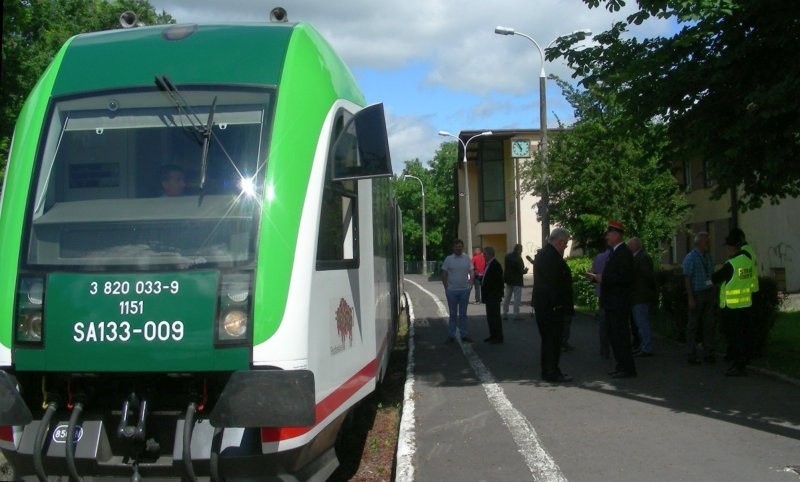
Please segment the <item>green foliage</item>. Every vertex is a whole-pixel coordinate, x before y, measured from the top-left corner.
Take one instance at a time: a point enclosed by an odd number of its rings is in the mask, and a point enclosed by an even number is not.
[[[402,173],[394,178],[393,185],[403,216],[403,229],[405,256],[406,261],[422,260],[422,203],[420,183],[412,178],[403,179],[403,175],[413,175],[420,179],[424,186],[425,200],[427,249],[427,260],[432,261],[442,260],[450,251],[451,244],[456,232],[456,208],[453,194],[455,187],[454,171],[457,155],[455,142],[446,142],[441,144],[429,164],[429,168],[424,167],[419,159],[407,160]]]
[[[738,200],[740,210],[758,208],[766,199],[775,204],[782,197],[800,195],[800,105],[800,62],[786,60],[797,58],[797,47],[800,43],[800,3],[781,0],[637,0],[639,9],[622,22],[615,23],[609,30],[593,36],[594,45],[573,50],[576,39],[568,35],[547,52],[547,59],[565,57],[583,86],[615,95],[632,131],[656,118],[668,132],[664,160],[665,166],[693,157],[706,160],[710,176],[716,181],[712,194],[718,198],[739,187],[744,191]],[[670,19],[682,27],[675,34],[638,40],[630,34],[629,28],[652,19]],[[609,11],[617,11],[626,2],[622,0],[583,0],[591,9],[604,5]]]
[[[582,257],[577,257],[567,258],[566,261],[572,272],[573,288],[573,297],[576,305],[591,310],[596,310],[598,307],[598,298],[595,293],[595,284],[589,281],[583,273],[591,270],[592,258],[587,255]]]
[[[770,334],[765,357],[755,363],[760,366],[795,378],[800,378],[800,312],[779,313]]]
[[[756,325],[755,335],[756,339],[754,345],[755,353],[753,354],[757,357],[765,355],[768,345],[768,341],[770,332],[774,326],[779,313],[780,307],[783,301],[783,296],[778,290],[776,281],[770,277],[759,277],[759,291],[753,294],[753,304],[752,309],[753,319]]]
[[[663,125],[651,123],[632,131],[614,95],[595,88],[580,91],[557,79],[568,100],[574,108],[577,121],[571,128],[554,135],[549,143],[546,169],[543,169],[541,154],[522,166],[523,189],[540,193],[546,182],[550,195],[550,215],[552,220],[570,230],[575,240],[590,251],[600,244],[606,221],[610,219],[617,219],[627,226],[629,234],[639,236],[648,252],[657,260],[661,241],[672,236],[674,230],[686,217],[689,206],[674,177],[662,164],[663,149],[666,144],[666,131]]]
[[[124,11],[132,11],[137,14],[138,21],[145,24],[157,24],[174,23],[173,17],[163,11],[158,15],[148,0],[7,0],[3,4],[3,23],[2,74],[0,80],[0,172],[4,172],[8,154],[9,142],[21,107],[30,90],[66,40],[79,33],[120,28],[119,17]]]

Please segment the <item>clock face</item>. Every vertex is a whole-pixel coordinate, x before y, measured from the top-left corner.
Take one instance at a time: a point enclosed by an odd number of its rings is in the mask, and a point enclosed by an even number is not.
[[[528,140],[512,140],[511,148],[513,157],[529,157],[530,151],[530,144]]]

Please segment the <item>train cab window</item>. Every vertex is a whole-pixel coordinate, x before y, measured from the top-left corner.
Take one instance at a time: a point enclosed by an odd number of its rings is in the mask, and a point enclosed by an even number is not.
[[[117,269],[123,267],[139,269],[168,268],[189,269],[195,267],[247,265],[255,261],[255,244],[261,201],[258,186],[262,185],[272,102],[271,89],[209,88],[183,89],[180,101],[154,88],[95,93],[91,95],[55,99],[49,113],[49,124],[44,134],[42,151],[37,161],[35,190],[28,205],[27,226],[28,237],[26,260],[28,266],[57,266],[88,270]],[[185,183],[179,193],[165,192],[162,174],[168,165],[180,170]]]
[[[352,115],[342,109],[337,115],[333,125],[332,142],[329,154],[321,206],[317,251],[317,270],[349,269],[358,267],[358,180],[332,180],[333,165],[338,162],[348,162],[356,154],[357,141],[353,124],[345,126]]]

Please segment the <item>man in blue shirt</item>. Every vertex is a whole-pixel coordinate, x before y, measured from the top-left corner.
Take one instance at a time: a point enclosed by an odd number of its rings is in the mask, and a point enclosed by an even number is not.
[[[687,294],[688,314],[686,337],[688,356],[688,363],[693,364],[700,364],[697,352],[697,343],[698,327],[702,327],[702,335],[700,339],[703,346],[703,359],[709,363],[715,362],[715,333],[716,325],[714,317],[714,308],[716,301],[715,293],[711,277],[713,273],[713,263],[709,252],[711,241],[708,232],[698,232],[694,238],[695,248],[686,255],[683,262],[683,268],[684,280]]]

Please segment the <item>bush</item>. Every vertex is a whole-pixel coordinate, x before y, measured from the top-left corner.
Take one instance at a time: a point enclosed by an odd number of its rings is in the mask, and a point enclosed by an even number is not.
[[[581,257],[567,258],[566,261],[572,272],[574,302],[577,306],[592,310],[596,310],[598,306],[598,299],[595,293],[595,284],[589,281],[583,274],[591,269],[592,262],[592,258],[586,256]]]
[[[664,335],[682,342],[686,340],[686,329],[688,312],[685,286],[681,268],[671,270],[657,271],[655,275],[658,294],[658,299],[656,307],[660,315],[662,325],[659,330]]]
[[[760,357],[766,355],[767,344],[770,330],[773,328],[781,306],[784,297],[777,288],[777,284],[773,278],[765,277],[759,277],[759,291],[754,294],[752,311],[753,317],[753,322],[756,324],[755,329],[754,357]]]

